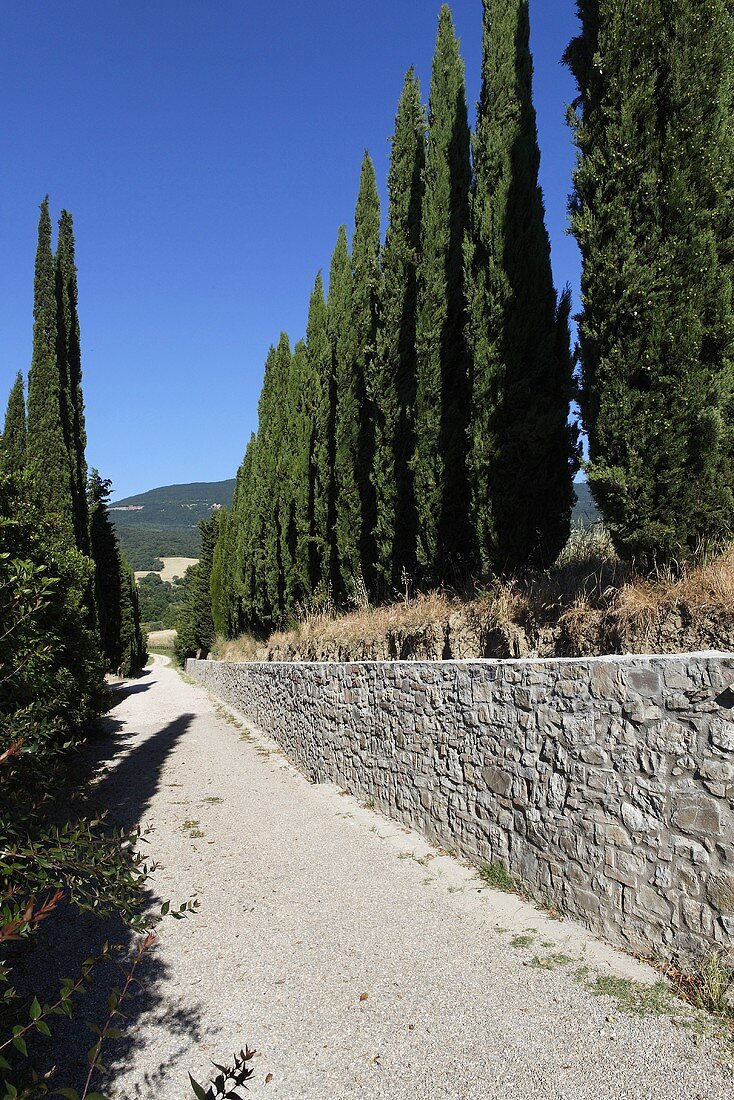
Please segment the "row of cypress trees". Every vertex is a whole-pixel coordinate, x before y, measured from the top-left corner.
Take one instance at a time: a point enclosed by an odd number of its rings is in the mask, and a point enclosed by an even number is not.
[[[388,181],[389,204],[386,240],[381,243],[379,195],[371,158],[364,154],[350,250],[346,227],[339,228],[326,295],[320,273],[311,295],[305,339],[292,348],[285,333],[268,354],[258,412],[258,432],[251,438],[237,478],[231,513],[221,524],[212,575],[214,625],[228,634],[273,628],[314,598],[341,602],[360,589],[380,599],[409,582],[424,586],[459,582],[479,573],[552,563],[568,537],[574,497],[572,483],[579,456],[576,430],[569,423],[573,367],[570,351],[568,294],[555,294],[538,172],[539,154],[533,103],[528,8],[524,0],[485,0],[481,94],[475,134],[470,133],[463,62],[448,5],[440,11],[427,114],[414,70],[407,73],[396,116]]]
[[[123,559],[107,509],[110,486],[95,470],[88,480],[75,251],[72,215],[65,211],[60,215],[56,253],[52,247],[52,228],[48,197],[41,204],[35,265],[33,351],[28,377],[27,410],[22,372],[18,375],[10,393],[0,445],[2,466],[17,476],[24,476],[33,503],[56,522],[60,531],[82,556],[95,562],[94,583],[90,583],[86,601],[88,624],[95,632],[108,667],[127,675],[137,675],[147,659],[141,628],[135,579]]]

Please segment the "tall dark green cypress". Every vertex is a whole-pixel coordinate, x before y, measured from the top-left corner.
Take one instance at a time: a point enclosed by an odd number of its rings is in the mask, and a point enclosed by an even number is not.
[[[343,225],[339,230],[337,242],[331,262],[327,319],[333,359],[333,372],[336,397],[334,467],[336,488],[335,531],[339,577],[336,598],[340,599],[351,591],[361,575],[361,539],[362,515],[359,488],[359,450],[360,426],[359,386],[355,370],[356,346],[352,318],[352,272],[346,230]]]
[[[57,310],[57,355],[61,382],[63,417],[70,468],[70,480],[73,504],[75,537],[78,548],[85,554],[89,554],[89,519],[87,497],[86,431],[82,379],[80,336],[78,313],[78,293],[73,224],[72,216],[66,211],[61,212],[55,266],[55,279]]]
[[[469,495],[466,465],[469,395],[463,248],[469,220],[469,196],[471,184],[470,137],[467,114],[464,67],[449,8],[444,5],[440,12],[429,99],[428,137],[421,222],[421,253],[418,274],[418,305],[416,329],[417,369],[414,470],[418,528],[417,549],[419,580],[424,583],[458,580],[471,568],[473,555],[469,514]]]
[[[362,164],[359,191],[355,213],[355,226],[352,247],[352,321],[355,344],[354,368],[359,419],[357,447],[357,479],[361,508],[359,541],[360,571],[367,587],[373,589],[375,581],[375,552],[374,533],[376,521],[376,502],[372,474],[375,452],[375,418],[377,330],[380,281],[380,204],[374,168],[370,155],[365,152]]]
[[[252,434],[248,443],[243,461],[238,471],[231,508],[226,527],[224,560],[222,569],[223,611],[225,622],[225,632],[228,637],[235,637],[245,629],[254,629],[254,588],[252,566],[252,532],[256,519],[254,508],[255,499],[252,474],[256,448],[256,436]]]
[[[309,384],[312,388],[313,399],[314,435],[311,456],[311,481],[313,488],[313,509],[309,548],[309,568],[312,592],[323,598],[336,591],[338,584],[338,561],[335,530],[336,515],[335,440],[336,398],[334,364],[328,326],[328,315],[321,273],[318,273],[310,299],[306,337]]]
[[[115,530],[109,515],[107,504],[111,490],[111,482],[102,479],[96,470],[92,470],[89,482],[90,538],[92,556],[95,563],[95,588],[98,632],[102,653],[110,671],[127,676],[135,676],[140,672],[147,658],[140,622],[140,614],[134,577],[122,558]]]
[[[11,470],[19,471],[24,468],[26,456],[26,425],[24,384],[22,372],[18,372],[15,383],[11,389],[6,410],[3,432],[0,447],[3,462]]]
[[[201,550],[198,562],[187,570],[184,580],[184,593],[177,620],[176,655],[181,662],[190,657],[205,658],[209,653],[214,637],[214,624],[212,616],[211,577],[214,553],[219,533],[220,513],[216,510],[209,519],[200,521],[199,526],[201,534]]]
[[[287,455],[287,490],[285,508],[281,521],[288,563],[285,600],[287,616],[294,616],[314,590],[311,575],[311,552],[314,536],[314,487],[313,462],[315,431],[314,405],[315,389],[314,380],[310,375],[310,367],[305,340],[299,340],[293,351],[293,360],[288,380],[286,439]]]
[[[416,505],[411,462],[415,444],[413,416],[416,387],[416,298],[425,154],[426,120],[417,78],[412,68],[406,75],[395,122],[390,170],[388,175],[389,221],[381,260],[382,276],[374,389],[375,429],[375,455],[373,469],[376,517],[374,535],[377,578],[384,593],[400,586],[404,573],[413,578],[416,568]]]
[[[471,206],[471,224],[466,243],[466,272],[472,388],[469,463],[480,566],[487,570],[520,569],[529,565],[550,565],[568,539],[574,497],[572,483],[577,466],[576,437],[568,422],[572,389],[572,363],[569,351],[568,300],[559,309],[553,282],[543,200],[538,183],[540,160],[532,87],[528,0],[484,0],[482,85],[473,146],[475,181]]]
[[[574,127],[579,154],[572,205],[572,228],[581,249],[583,310],[579,326],[582,360],[581,408],[590,448],[589,483],[619,552],[646,565],[683,558],[700,544],[720,542],[734,533],[733,388],[732,258],[734,254],[734,131],[732,125],[734,28],[729,0],[642,0],[632,8],[621,0],[578,0],[581,33],[565,55],[580,88]]]
[[[226,509],[222,508],[219,514],[219,526],[216,544],[214,548],[210,581],[212,617],[215,633],[226,637],[227,631],[227,620],[225,584],[225,566],[228,542],[229,516]]]
[[[28,380],[27,433],[27,467],[34,493],[47,512],[58,515],[71,534],[74,530],[74,517],[70,461],[65,432],[65,409],[66,395],[62,387],[57,351],[57,311],[55,289],[55,269],[51,243],[51,222],[47,197],[41,205],[35,268],[33,350]]]

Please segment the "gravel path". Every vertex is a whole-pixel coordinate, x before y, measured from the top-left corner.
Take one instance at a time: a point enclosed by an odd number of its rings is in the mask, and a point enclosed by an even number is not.
[[[187,683],[159,657],[143,680],[124,686],[108,727],[113,745],[96,790],[117,818],[147,826],[151,853],[161,864],[152,881],[158,897],[181,901],[196,892],[200,912],[184,921],[165,920],[131,1021],[132,1039],[108,1059],[116,1071],[115,1097],[172,1100],[188,1098],[187,1073],[208,1080],[209,1059],[223,1061],[246,1043],[258,1050],[250,1096],[284,1099],[484,1100],[613,1100],[732,1100],[732,1079],[720,1064],[718,1047],[667,1017],[626,1015],[612,998],[591,995],[577,973],[581,963],[602,974],[652,983],[655,975],[571,923],[554,921],[517,898],[483,888],[474,872],[330,786],[311,786],[270,743],[236,725],[201,688]]]

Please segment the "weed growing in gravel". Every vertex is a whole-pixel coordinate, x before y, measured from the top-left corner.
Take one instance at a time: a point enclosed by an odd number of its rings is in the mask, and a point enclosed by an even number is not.
[[[518,884],[514,877],[510,874],[502,863],[498,862],[495,862],[481,866],[479,873],[481,877],[490,887],[505,892],[514,893],[518,893]]]
[[[512,937],[510,942],[512,947],[519,949],[531,946],[535,942],[533,934],[519,934]]]
[[[697,1007],[729,1021],[734,1025],[734,1012],[728,1002],[728,992],[734,983],[734,970],[727,966],[717,952],[712,951],[705,956],[694,973],[684,979],[678,976],[673,980],[684,997]]]
[[[224,800],[220,797],[209,796],[203,799],[203,802],[210,805],[218,805],[223,804]]]
[[[530,965],[539,969],[550,970],[554,969],[558,966],[565,966],[570,964],[573,960],[568,956],[561,952],[542,957],[536,956],[531,960]]]
[[[183,822],[181,827],[184,832],[188,834],[190,838],[194,839],[203,838],[205,834],[198,828],[199,824],[199,820],[191,819]]]
[[[659,1015],[675,1015],[675,1009],[669,988],[662,982],[658,982],[651,986],[644,985],[629,979],[625,979],[610,975],[598,975],[585,986],[593,996],[609,996],[615,1000],[620,1011],[636,1016]]]

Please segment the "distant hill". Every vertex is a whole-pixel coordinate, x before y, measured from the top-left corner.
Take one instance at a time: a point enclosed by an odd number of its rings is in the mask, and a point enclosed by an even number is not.
[[[200,550],[199,521],[210,516],[213,509],[231,504],[235,481],[231,479],[223,482],[186,484],[161,487],[113,502],[109,506],[110,516],[114,523],[123,552],[130,566],[136,570],[152,569],[159,557],[179,557],[198,558]]]
[[[599,521],[600,517],[597,507],[593,499],[587,481],[574,483],[577,500],[573,513],[573,522],[580,525],[588,526]]]
[[[111,503],[109,508],[123,552],[130,566],[136,570],[152,569],[159,557],[177,557],[198,558],[200,552],[198,522],[209,516],[215,507],[230,507],[236,480],[229,480],[211,483],[194,483],[161,487]],[[599,520],[598,512],[586,481],[574,484],[578,500],[572,517],[575,523],[589,525]]]

